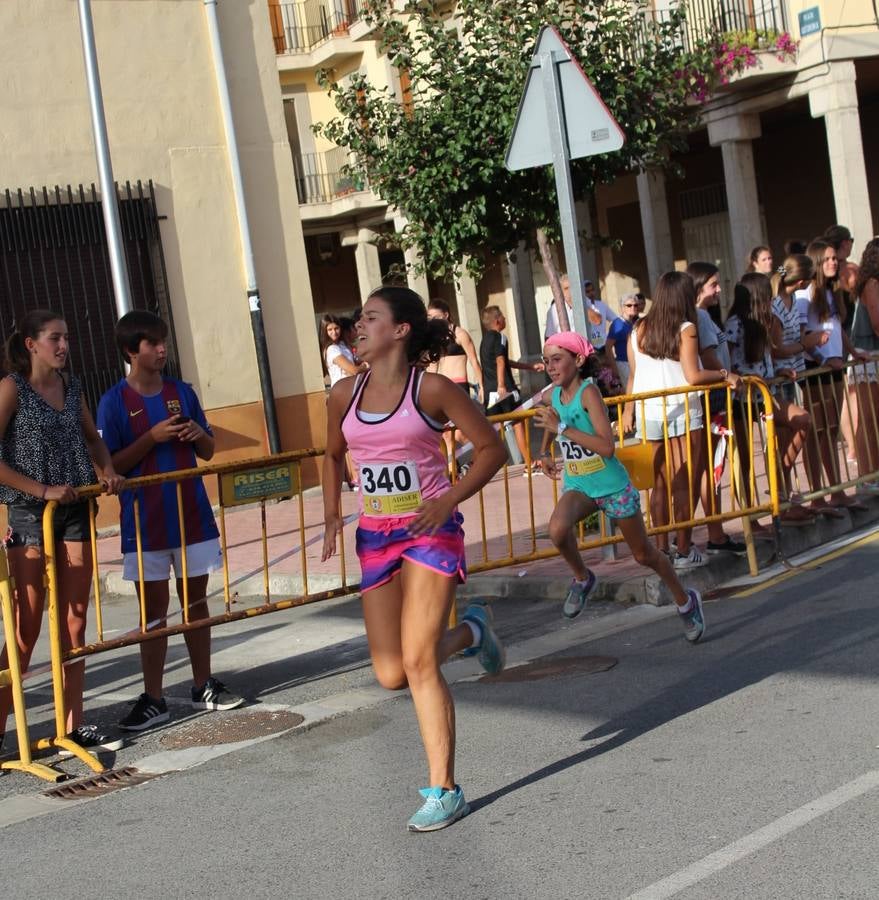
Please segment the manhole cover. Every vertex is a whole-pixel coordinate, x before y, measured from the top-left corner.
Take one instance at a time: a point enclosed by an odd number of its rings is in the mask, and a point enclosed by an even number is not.
[[[217,744],[232,743],[270,735],[296,727],[304,720],[304,716],[285,710],[268,711],[264,710],[244,710],[225,713],[214,713],[180,725],[162,737],[161,742],[163,746],[172,749],[183,749],[195,746],[208,746]]]
[[[65,784],[64,786],[45,791],[43,795],[54,799],[69,800],[82,799],[88,797],[100,796],[115,790],[140,784],[157,776],[151,773],[142,773],[133,767],[127,767],[117,770],[113,770],[94,776]]]
[[[478,680],[484,682],[507,682],[511,683],[538,680],[562,676],[591,674],[608,670],[617,664],[618,658],[599,656],[586,656],[584,657],[564,657],[541,660],[508,669],[496,676],[484,675]]]

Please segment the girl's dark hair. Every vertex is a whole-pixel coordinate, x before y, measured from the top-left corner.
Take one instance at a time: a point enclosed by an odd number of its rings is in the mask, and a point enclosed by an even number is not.
[[[761,273],[752,272],[744,275],[739,283],[735,285],[733,302],[728,319],[734,315],[738,317],[743,327],[743,348],[746,361],[753,364],[763,361],[772,322],[772,290],[769,278]]]
[[[824,276],[823,266],[824,258],[827,249],[835,249],[833,245],[823,240],[815,239],[807,246],[807,255],[812,259],[814,270],[811,288],[811,302],[814,306],[819,321],[824,322],[830,318],[831,314],[830,306],[827,296],[829,290],[833,296],[836,306],[838,316],[841,322],[845,321],[846,315],[845,301],[841,291],[837,289],[837,278],[829,279]]]
[[[694,261],[689,264],[686,271],[693,281],[696,293],[696,300],[697,304],[700,295],[706,283],[714,276],[719,274],[719,270],[717,266],[711,263],[703,261]],[[714,322],[720,327],[721,321],[719,306],[716,304],[706,310]]]
[[[697,300],[708,280],[719,273],[718,267],[712,263],[700,261],[693,261],[687,267],[686,272],[692,279],[696,294]]]
[[[774,296],[780,296],[784,287],[786,295],[791,288],[799,282],[811,280],[814,274],[814,265],[810,257],[802,253],[796,253],[787,255],[782,265],[778,268],[771,278],[772,291]]]
[[[326,351],[328,347],[336,342],[330,340],[327,331],[327,326],[331,324],[340,326],[340,336],[339,340],[342,340],[344,329],[343,321],[341,318],[331,314],[324,314],[320,320],[319,335],[319,342],[322,366],[324,375],[328,375],[328,371],[326,359]]]
[[[440,298],[431,298],[428,303],[428,309],[433,309],[438,310],[446,316],[451,323],[451,309],[448,303],[444,300]]]
[[[681,327],[684,322],[697,323],[695,301],[697,294],[692,277],[685,272],[667,272],[661,276],[656,286],[650,311],[638,322],[639,336],[638,340],[641,351],[652,358],[680,360],[680,337]]]
[[[117,322],[115,328],[115,338],[117,346],[125,362],[130,363],[129,354],[138,353],[141,341],[145,339],[152,342],[164,341],[168,334],[168,326],[159,316],[146,310],[134,310],[122,316]]]
[[[747,267],[748,271],[752,271],[754,266],[756,265],[760,255],[764,252],[769,252],[771,255],[771,248],[764,245],[760,245],[753,248],[750,252]]]
[[[860,261],[855,296],[860,297],[868,281],[872,279],[879,279],[879,238],[874,238],[866,244]]]
[[[54,311],[43,309],[36,309],[25,314],[17,325],[15,330],[6,341],[4,367],[8,373],[14,372],[28,378],[31,373],[31,355],[26,346],[25,341],[28,337],[35,341],[49,322],[59,320],[64,322],[64,317]]]
[[[410,330],[407,346],[407,358],[409,363],[414,365],[433,363],[440,359],[451,340],[451,333],[446,321],[428,318],[424,302],[420,295],[407,287],[388,285],[372,290],[368,298],[375,297],[385,302],[390,309],[393,321],[397,324],[410,324]]]

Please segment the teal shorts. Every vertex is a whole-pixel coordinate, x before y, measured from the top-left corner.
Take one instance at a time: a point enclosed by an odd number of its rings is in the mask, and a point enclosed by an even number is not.
[[[610,518],[617,520],[627,518],[640,513],[641,509],[639,492],[630,482],[626,487],[615,493],[602,497],[592,498],[600,510]]]

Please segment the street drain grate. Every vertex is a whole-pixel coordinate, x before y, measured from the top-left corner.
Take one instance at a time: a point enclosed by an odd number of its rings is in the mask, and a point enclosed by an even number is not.
[[[44,791],[42,796],[62,800],[73,800],[101,796],[115,790],[138,785],[157,776],[152,773],[143,773],[132,767],[127,767],[116,770],[112,770],[99,775],[68,783],[60,787]]]
[[[285,710],[236,710],[225,713],[215,712],[208,716],[203,717],[178,725],[162,737],[161,742],[164,747],[171,749],[185,749],[190,747],[232,743],[271,735],[294,728],[304,721],[304,716]]]
[[[609,670],[617,664],[618,658],[599,656],[586,656],[584,657],[564,657],[541,660],[510,668],[497,675],[484,675],[478,680],[482,682],[501,683],[509,683],[533,681],[562,676],[591,674]]]

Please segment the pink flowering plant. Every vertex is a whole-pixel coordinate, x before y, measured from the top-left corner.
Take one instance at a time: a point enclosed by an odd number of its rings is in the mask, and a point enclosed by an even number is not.
[[[704,43],[698,52],[701,61],[687,70],[677,73],[678,77],[688,82],[692,98],[703,103],[717,86],[728,84],[731,79],[760,64],[759,52],[772,52],[780,62],[791,62],[796,60],[799,45],[788,32],[779,32],[775,30],[746,30],[726,32]]]

